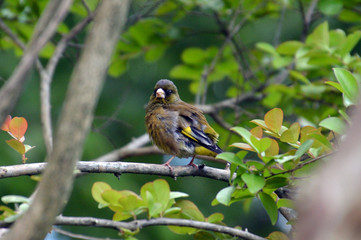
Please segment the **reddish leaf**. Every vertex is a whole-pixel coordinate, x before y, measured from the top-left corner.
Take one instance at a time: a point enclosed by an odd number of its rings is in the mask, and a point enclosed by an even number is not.
[[[25,154],[25,147],[23,143],[18,140],[14,139],[9,139],[11,140],[7,140],[6,143],[16,151],[21,154]]]
[[[19,140],[24,136],[28,126],[26,119],[22,117],[15,117],[10,121],[9,128],[10,132],[15,138]]]
[[[5,120],[5,121],[2,126],[1,129],[4,131],[8,132],[9,130],[9,125],[11,120],[11,116],[9,115],[8,115]]]
[[[259,126],[256,127],[250,130],[251,134],[256,137],[258,138],[262,138],[263,134],[263,131],[261,127]]]
[[[283,120],[283,111],[279,108],[274,108],[266,113],[264,117],[265,124],[266,124],[269,130],[275,133],[279,134],[282,126]]]

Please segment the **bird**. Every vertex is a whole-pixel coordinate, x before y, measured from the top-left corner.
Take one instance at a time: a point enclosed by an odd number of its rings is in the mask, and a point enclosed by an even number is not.
[[[147,131],[153,143],[166,154],[173,155],[165,164],[172,172],[170,163],[175,157],[184,158],[193,157],[188,165],[198,168],[193,162],[196,155],[216,156],[218,154],[223,152],[221,148],[217,145],[219,135],[208,123],[202,111],[198,108],[181,100],[176,86],[172,81],[165,79],[161,79],[155,85],[154,90],[146,107],[145,123]]]

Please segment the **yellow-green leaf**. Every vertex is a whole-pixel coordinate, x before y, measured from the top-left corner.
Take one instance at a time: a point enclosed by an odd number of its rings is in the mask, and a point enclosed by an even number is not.
[[[9,139],[11,140],[7,140],[6,143],[12,148],[19,153],[23,155],[24,153],[25,155],[25,147],[23,143],[16,139]]]
[[[277,134],[280,134],[280,131],[282,127],[283,119],[283,111],[279,108],[274,108],[266,113],[264,117],[264,121],[269,130]]]
[[[95,201],[99,202],[97,203],[107,204],[107,203],[101,196],[102,193],[107,190],[111,189],[111,186],[108,184],[104,182],[95,182],[92,187],[91,192],[92,195]]]
[[[298,123],[294,123],[290,126],[291,127],[284,132],[283,132],[281,136],[280,141],[285,142],[292,143],[296,143],[298,140],[300,132],[300,124]]]

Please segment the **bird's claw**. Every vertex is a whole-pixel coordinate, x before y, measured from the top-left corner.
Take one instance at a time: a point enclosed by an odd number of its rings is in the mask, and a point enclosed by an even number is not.
[[[164,163],[163,165],[168,167],[171,173],[175,173],[174,172],[173,169],[174,171],[173,167],[171,167],[169,163]]]
[[[192,162],[191,162],[187,165],[192,167],[198,169],[198,166]]]

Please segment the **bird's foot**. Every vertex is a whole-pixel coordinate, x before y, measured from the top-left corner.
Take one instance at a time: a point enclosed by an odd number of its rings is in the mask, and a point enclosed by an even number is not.
[[[191,161],[188,165],[188,166],[192,166],[194,168],[198,169],[198,166],[192,162]]]
[[[174,173],[173,169],[174,171],[173,166],[172,168],[168,162],[166,163],[163,164],[163,165],[168,167],[171,173]]]

